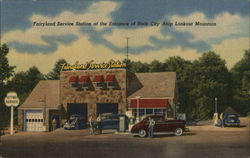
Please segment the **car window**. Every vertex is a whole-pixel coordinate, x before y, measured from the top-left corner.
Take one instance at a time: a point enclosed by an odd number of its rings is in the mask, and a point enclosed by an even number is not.
[[[163,119],[165,118],[159,117],[153,119],[157,122],[155,123],[162,123],[166,120]]]

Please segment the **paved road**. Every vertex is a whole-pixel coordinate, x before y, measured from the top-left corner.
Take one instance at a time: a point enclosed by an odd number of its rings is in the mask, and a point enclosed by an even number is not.
[[[249,143],[250,138],[249,135],[249,120],[242,120],[248,126],[240,128],[217,128],[210,125],[190,126],[191,131],[179,137],[171,135],[159,135],[152,139],[150,138],[141,138],[126,134],[116,134],[112,131],[107,131],[103,134],[94,136],[89,135],[88,130],[66,131],[60,129],[56,131],[48,133],[31,133],[23,132],[15,134],[14,136],[6,135],[2,137],[2,143],[0,146],[0,155],[5,158],[75,158],[132,158],[185,158],[250,158],[249,151],[250,148]]]

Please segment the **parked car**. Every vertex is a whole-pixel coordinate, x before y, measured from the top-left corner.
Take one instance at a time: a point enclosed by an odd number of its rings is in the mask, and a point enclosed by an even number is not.
[[[155,121],[154,130],[154,134],[158,133],[169,132],[174,132],[175,135],[178,136],[182,135],[186,128],[186,121],[182,120],[167,120],[163,117],[165,116],[157,115],[151,115],[153,116],[148,116],[138,123],[133,126],[130,133],[137,134],[141,137],[145,137],[148,135],[149,117],[150,117]]]
[[[73,115],[70,116],[70,117],[67,121],[64,126],[64,129],[79,129],[86,128],[86,121],[83,116],[82,116],[75,114]]]
[[[120,114],[104,113],[106,114],[101,114],[97,119],[96,121],[93,121],[93,126],[100,125],[101,127],[101,129],[116,129],[118,131],[120,127],[120,118],[123,117],[124,117],[125,121],[124,119],[125,126],[125,130],[129,129],[128,128],[129,119],[128,118],[125,114]]]
[[[240,122],[239,118],[237,114],[224,114],[224,126],[238,126],[239,127],[240,126]]]

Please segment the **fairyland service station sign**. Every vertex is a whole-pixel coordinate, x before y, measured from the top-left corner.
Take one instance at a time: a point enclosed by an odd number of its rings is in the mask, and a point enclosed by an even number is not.
[[[74,65],[70,65],[66,64],[67,63],[61,65],[61,71],[65,71],[78,70],[87,70],[104,69],[109,69],[122,68],[126,68],[126,64],[119,61],[110,60],[108,63],[102,63],[98,64],[96,63],[92,63],[94,62],[92,59],[91,61],[86,63],[87,64],[79,64],[78,60]]]
[[[7,95],[4,100],[5,101],[5,105],[8,107],[14,106],[15,107],[19,105],[19,98],[17,96],[16,92],[10,92],[8,93],[7,94]]]

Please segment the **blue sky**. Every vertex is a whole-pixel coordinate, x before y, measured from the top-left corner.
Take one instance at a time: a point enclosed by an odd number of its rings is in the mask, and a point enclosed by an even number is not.
[[[249,49],[249,0],[160,0],[122,0],[118,1],[88,0],[1,0],[1,41],[8,44],[11,49],[9,56],[10,63],[17,66],[17,71],[24,71],[35,64],[41,71],[45,73],[51,70],[56,60],[63,58],[72,63],[78,60],[83,63],[89,60],[93,59],[98,62],[106,61],[110,59],[122,60],[125,56],[126,37],[129,37],[130,53],[131,60],[140,60],[146,62],[150,62],[155,59],[162,61],[171,56],[180,56],[188,60],[194,60],[200,57],[202,53],[212,50],[219,54],[226,61],[229,68],[239,60],[241,59],[245,49]],[[105,22],[147,22],[149,26],[93,26],[89,27],[83,26],[55,26],[50,27],[32,26],[33,22],[59,22],[65,22]],[[159,25],[158,27],[154,26],[150,26],[151,22],[157,22],[162,23],[163,21],[170,22],[214,22],[217,26],[175,26],[171,27]]]

